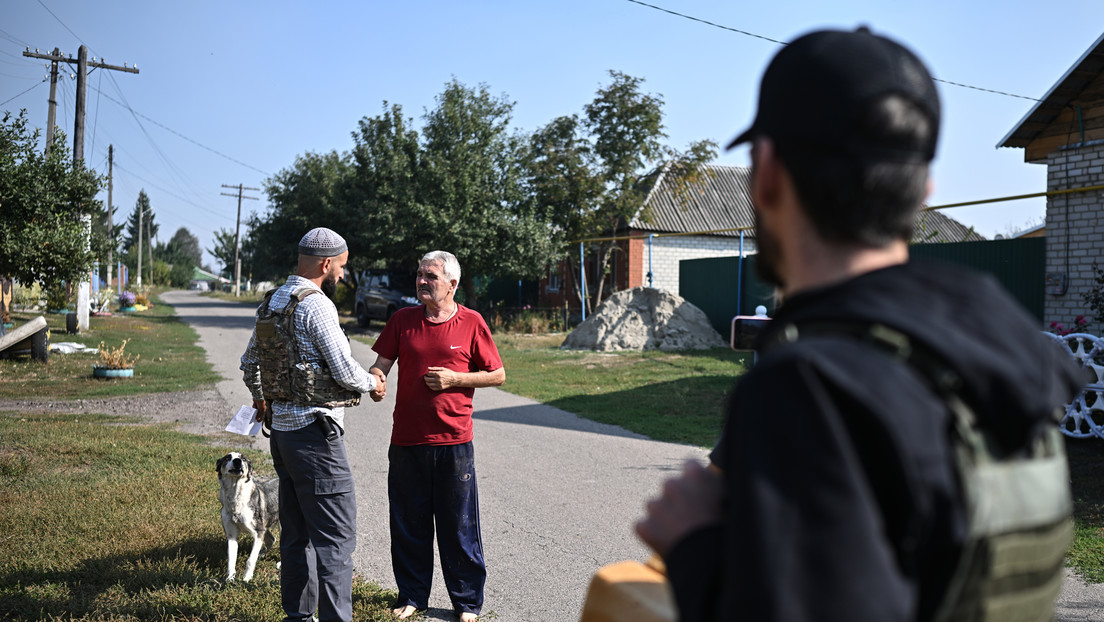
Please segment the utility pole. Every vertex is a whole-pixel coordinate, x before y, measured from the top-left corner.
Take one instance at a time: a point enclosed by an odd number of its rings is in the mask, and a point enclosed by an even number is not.
[[[107,286],[110,290],[112,278],[113,262],[113,253],[115,245],[115,240],[113,224],[113,215],[114,209],[113,202],[113,144],[109,144],[108,169],[108,199],[107,226],[109,242],[107,260]]]
[[[254,200],[260,200],[256,197],[243,196],[243,190],[259,191],[259,188],[245,187],[241,184],[235,186],[223,184],[222,187],[227,188],[237,188],[238,191],[236,195],[223,192],[222,195],[234,197],[238,197],[237,218],[235,237],[235,253],[234,264],[235,286],[235,296],[240,296],[240,236],[240,228],[241,202],[243,198]]]
[[[143,221],[143,212],[145,211],[139,202],[138,207],[138,238],[137,261],[137,288],[140,290],[142,286],[142,243],[143,229],[142,225]]]
[[[58,77],[58,61],[56,58],[60,56],[60,49],[55,47],[52,55],[56,60],[51,60],[50,85],[50,90],[48,104],[48,112],[47,131],[45,153],[48,157],[54,141],[56,110],[56,92]]]
[[[28,48],[23,52],[23,56],[44,59],[52,62],[52,75],[50,101],[50,108],[48,114],[47,151],[53,143],[53,121],[54,117],[57,63],[61,62],[76,63],[78,67],[77,76],[77,87],[75,111],[73,160],[76,167],[82,165],[83,159],[87,71],[90,67],[122,71],[138,74],[137,66],[127,67],[125,63],[122,67],[107,64],[93,59],[89,63],[87,47],[80,45],[77,59],[62,57],[57,47],[52,54],[40,54],[37,49],[32,53]],[[87,330],[89,326],[89,283],[86,275],[81,278],[78,288],[77,306],[78,330]],[[90,218],[84,218],[82,213],[82,220],[85,224],[84,230],[85,246],[88,247],[90,239]]]

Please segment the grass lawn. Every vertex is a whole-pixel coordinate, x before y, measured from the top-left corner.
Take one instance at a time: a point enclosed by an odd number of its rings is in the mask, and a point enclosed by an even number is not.
[[[277,620],[282,618],[279,592],[278,545],[259,561],[252,584],[225,584],[226,544],[219,519],[218,485],[213,466],[229,449],[209,446],[207,438],[172,431],[162,426],[119,425],[126,420],[104,416],[0,414],[0,572],[0,620],[84,620],[93,621],[169,620],[210,621]],[[395,595],[357,577],[354,583],[354,615],[357,620],[391,620],[390,607]],[[251,456],[263,475],[274,476],[268,456],[254,451]],[[249,548],[244,537],[237,567],[241,573]]]
[[[659,440],[712,447],[719,435],[723,422],[723,403],[736,378],[745,371],[750,355],[725,349],[671,353],[654,351],[605,353],[559,350],[565,335],[506,335],[495,335],[507,374],[506,390],[600,422],[614,424]]]
[[[118,349],[126,339],[125,354],[138,356],[132,378],[101,379],[92,377],[92,366],[99,361],[99,355],[82,353],[68,354],[51,353],[46,364],[23,356],[0,361],[0,398],[18,398],[37,397],[68,399],[189,390],[209,386],[220,379],[206,361],[204,350],[196,345],[197,336],[194,330],[176,317],[172,308],[155,299],[153,307],[145,311],[130,313],[117,313],[108,317],[89,317],[89,329],[73,335],[65,333],[65,316],[61,314],[46,314],[51,343],[76,342],[97,349],[102,341],[106,349]],[[32,314],[12,313],[17,325],[32,318]]]

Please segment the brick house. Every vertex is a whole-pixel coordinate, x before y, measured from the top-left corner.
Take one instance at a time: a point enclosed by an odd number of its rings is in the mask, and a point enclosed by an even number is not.
[[[663,167],[645,179],[647,194],[642,209],[624,226],[610,235],[625,238],[618,242],[619,249],[614,258],[613,272],[607,279],[609,292],[640,286],[650,286],[679,295],[679,264],[680,260],[733,256],[756,253],[754,217],[750,194],[750,167],[707,165],[708,172],[701,181],[679,192]],[[919,217],[914,242],[951,242],[984,240],[982,236],[958,222],[935,211],[925,211]],[[578,303],[572,294],[578,275],[569,273],[565,263],[551,267],[548,277],[541,281],[539,305],[561,307],[566,297],[569,307],[577,308]],[[586,277],[588,288],[593,288],[598,276],[588,258]]]
[[[1045,227],[1046,245],[1046,290],[1044,308],[1044,325],[1054,321],[1071,324],[1077,315],[1092,316],[1082,296],[1093,285],[1095,264],[1104,265],[1104,189],[1084,190],[1104,185],[1104,34],[1065,73],[1046,94],[996,146],[1023,148],[1025,162],[1047,165],[1047,201]]]

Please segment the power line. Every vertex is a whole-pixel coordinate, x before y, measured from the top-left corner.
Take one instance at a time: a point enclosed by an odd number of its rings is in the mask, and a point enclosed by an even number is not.
[[[0,104],[2,106],[25,94],[35,88],[41,84],[46,82],[48,80],[44,79],[38,83],[32,86],[15,96],[6,100]]]
[[[80,37],[54,14],[52,10],[43,3],[42,0],[38,0],[39,4],[48,12],[53,16],[56,21],[60,24],[71,34],[79,41],[83,44],[84,42]]]
[[[788,42],[777,40],[761,35],[718,24],[699,18],[680,13],[661,7],[643,2],[639,0],[627,0],[630,2],[683,18],[744,35],[783,45],[788,45]]]
[[[650,8],[676,16],[747,36],[787,46],[788,42],[778,40],[754,33],[726,26],[674,11],[638,0],[626,0],[629,2]],[[1040,99],[1010,93],[951,81],[933,77],[933,81],[964,88],[1038,102]]]
[[[267,176],[272,176],[269,172],[260,169],[250,165],[218,151],[199,142],[133,109],[127,104],[123,104],[106,94],[99,91],[99,89],[95,89],[104,97],[120,106],[125,108],[134,115],[139,116],[172,133],[198,146],[230,161],[260,173]]]

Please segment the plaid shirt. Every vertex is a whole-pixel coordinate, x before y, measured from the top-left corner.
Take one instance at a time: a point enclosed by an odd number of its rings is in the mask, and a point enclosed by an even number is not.
[[[328,366],[334,380],[345,387],[363,394],[375,389],[375,379],[352,356],[348,339],[340,327],[336,306],[324,295],[312,295],[305,298],[296,308],[293,319],[296,341],[302,361],[323,363]],[[274,430],[289,431],[300,429],[314,422],[316,412],[327,415],[343,430],[344,407],[332,408],[301,405],[286,401],[277,401],[272,404],[272,426]],[[256,342],[255,329],[240,364],[245,384],[255,400],[263,399]],[[309,287],[321,292],[317,286],[303,277],[292,275],[272,296],[270,304],[273,308],[283,308],[290,300],[292,292],[301,287]]]

